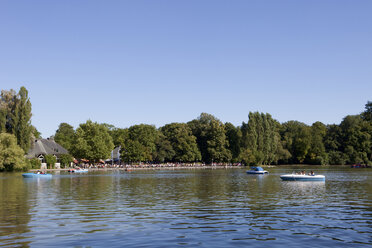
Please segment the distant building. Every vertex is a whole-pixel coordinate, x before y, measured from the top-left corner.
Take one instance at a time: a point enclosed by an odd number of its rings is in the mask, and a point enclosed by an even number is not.
[[[53,155],[58,159],[61,154],[68,154],[68,151],[60,145],[53,140],[55,139],[51,139],[47,138],[49,139],[36,139],[31,148],[27,154],[26,157],[31,159],[32,158],[38,158],[40,161],[45,162],[45,158],[44,160],[45,155]]]
[[[113,162],[117,163],[115,162],[120,162],[120,154],[121,146],[116,147],[114,150],[111,151],[111,157],[110,159],[106,159],[105,162],[108,163]]]

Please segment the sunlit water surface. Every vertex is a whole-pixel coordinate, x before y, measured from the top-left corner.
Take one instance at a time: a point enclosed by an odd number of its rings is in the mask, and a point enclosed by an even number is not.
[[[141,247],[149,246],[154,247],[248,247],[372,247],[372,169],[314,168],[317,173],[326,175],[326,182],[284,182],[280,180],[279,175],[292,172],[293,168],[284,168],[269,168],[270,175],[247,175],[244,169],[215,169],[136,171],[131,172],[115,171],[89,172],[88,174],[72,175],[63,172],[54,174],[52,179],[23,179],[20,173],[0,173],[0,246],[13,247]]]

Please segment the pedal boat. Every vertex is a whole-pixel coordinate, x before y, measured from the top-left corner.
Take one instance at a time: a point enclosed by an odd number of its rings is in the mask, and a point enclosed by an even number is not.
[[[291,174],[287,174],[285,175],[281,175],[280,178],[284,181],[325,181],[325,176],[323,175],[309,175]]]
[[[69,169],[68,172],[73,173],[79,173],[88,172],[88,169]]]
[[[88,172],[88,169],[75,169],[74,171],[75,173],[79,173]]]
[[[51,178],[52,176],[52,174],[44,174],[38,173],[40,174],[36,173],[25,173],[21,175],[25,178]]]
[[[251,169],[246,171],[247,174],[268,174],[268,171],[265,170],[261,167],[252,167]]]

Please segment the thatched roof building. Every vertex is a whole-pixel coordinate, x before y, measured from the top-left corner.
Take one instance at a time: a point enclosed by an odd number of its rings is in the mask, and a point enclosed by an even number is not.
[[[57,158],[62,154],[68,154],[68,151],[60,145],[53,140],[54,139],[36,139],[31,148],[26,156],[28,158],[35,158],[43,159],[45,155],[53,155],[57,157]]]

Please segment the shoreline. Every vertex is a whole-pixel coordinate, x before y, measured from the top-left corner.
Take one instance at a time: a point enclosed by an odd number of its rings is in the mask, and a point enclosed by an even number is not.
[[[214,166],[175,166],[165,167],[167,166],[161,167],[150,167],[152,166],[144,167],[119,167],[117,168],[113,167],[101,168],[86,168],[90,171],[111,171],[120,170],[124,171],[145,170],[167,170],[188,169],[232,169],[230,168],[241,169],[246,167],[244,166],[223,166],[218,165]],[[61,169],[45,169],[42,171],[67,171],[75,168],[63,168]],[[34,172],[42,169],[31,169],[28,171]]]
[[[165,166],[164,165],[160,166],[146,166],[136,165],[138,166],[118,167],[98,167],[86,168],[90,171],[112,171],[116,170],[123,171],[148,170],[167,170],[190,169],[249,169],[251,166],[233,165],[200,165],[198,166],[192,165],[186,166],[188,165]],[[305,168],[312,167],[317,167],[330,168],[328,167],[350,168],[350,165],[310,165],[296,164],[294,165],[261,165],[262,168],[277,168],[284,167],[282,168],[291,167]],[[63,168],[59,169],[45,169],[42,171],[51,171],[49,172],[58,171],[67,171],[75,168]],[[35,172],[42,169],[30,169],[29,172]]]

